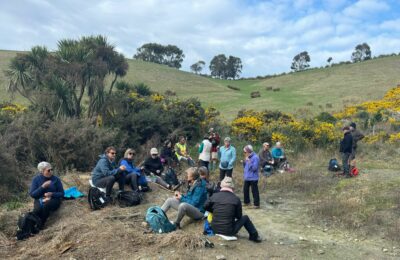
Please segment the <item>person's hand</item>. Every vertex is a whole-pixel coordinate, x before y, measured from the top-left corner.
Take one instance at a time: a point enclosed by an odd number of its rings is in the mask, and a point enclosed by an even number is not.
[[[200,144],[198,142],[196,145],[196,148],[199,148],[200,146]]]
[[[43,195],[47,198],[51,198],[53,194],[52,192],[47,192]]]
[[[178,191],[176,191],[175,194],[175,198],[178,200],[180,200],[182,196],[180,192]]]
[[[118,168],[122,171],[125,171],[126,170],[126,166],[122,165]]]
[[[50,201],[50,197],[46,197],[43,199],[43,203],[48,203],[46,202]]]
[[[51,180],[49,180],[47,181],[42,184],[42,188],[48,188],[51,184]]]
[[[240,159],[240,163],[243,163],[245,161],[241,160]]]
[[[156,173],[159,174],[160,172],[160,170],[156,170]]]
[[[140,169],[143,170],[144,170],[144,166],[141,166]]]

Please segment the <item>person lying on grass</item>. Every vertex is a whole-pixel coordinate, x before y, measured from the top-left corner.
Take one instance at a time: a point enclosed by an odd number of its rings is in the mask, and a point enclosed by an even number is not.
[[[171,207],[179,212],[178,213],[176,219],[173,223],[175,224],[177,228],[180,228],[180,223],[184,216],[186,215],[192,219],[197,220],[201,220],[204,215],[204,208],[203,206],[207,198],[206,181],[200,178],[199,172],[197,167],[191,167],[186,170],[187,177],[187,181],[189,185],[187,194],[182,194],[176,190],[174,197],[167,199],[161,207],[164,212],[167,212]]]
[[[233,193],[234,185],[232,177],[225,177],[221,183],[221,188],[220,192],[216,193],[205,202],[205,209],[213,214],[212,217],[211,227],[215,234],[219,234],[227,236],[235,236],[243,226],[244,226],[249,234],[249,240],[253,241],[258,243],[262,241],[253,223],[247,215],[242,215],[242,205],[240,199]]]
[[[40,162],[37,167],[39,173],[33,178],[29,193],[32,198],[34,198],[34,208],[33,213],[39,217],[44,225],[51,212],[55,211],[60,207],[62,199],[64,196],[64,191],[63,186],[61,181],[58,177],[53,175],[53,170],[51,164],[47,162]]]

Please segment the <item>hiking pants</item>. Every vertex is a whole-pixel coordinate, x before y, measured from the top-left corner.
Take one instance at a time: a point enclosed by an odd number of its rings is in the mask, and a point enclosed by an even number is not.
[[[93,184],[97,187],[104,188],[106,188],[106,195],[107,197],[111,196],[112,190],[113,187],[115,182],[118,181],[119,186],[119,190],[124,190],[125,180],[125,176],[122,174],[117,174],[115,175],[110,175],[102,178],[98,180],[97,181],[97,182]]]
[[[168,189],[170,186],[167,182],[165,182],[160,176],[156,176],[155,174],[156,179],[155,177],[155,183],[159,184],[164,187]]]
[[[351,154],[352,153],[343,153],[342,156],[342,163],[343,167],[344,175],[350,176],[350,168],[349,161]]]
[[[223,180],[225,176],[232,177],[232,173],[233,169],[221,169],[220,167],[220,181],[222,181]]]
[[[244,202],[245,204],[249,204],[250,202],[250,198],[249,194],[250,186],[251,188],[254,201],[254,206],[260,206],[260,202],[258,186],[258,180],[256,181],[244,181],[244,186],[243,190],[244,196]]]
[[[41,205],[41,204],[38,198],[34,202],[34,208],[33,213],[34,213],[42,220],[42,224],[44,225],[51,212],[57,210],[61,204],[61,198],[53,198],[49,201]]]
[[[199,160],[199,167],[202,167],[203,166],[207,168],[208,170],[209,168],[209,163],[211,162],[207,161]]]
[[[356,147],[355,145],[352,149],[352,152],[350,156],[350,160],[354,160],[356,156],[357,145]]]
[[[180,161],[183,161],[187,163],[189,167],[193,167],[195,164],[195,162],[191,159],[187,157],[182,157],[181,156]]]
[[[189,204],[184,202],[182,203],[178,200],[175,198],[168,198],[164,203],[161,208],[162,208],[164,212],[166,212],[171,208],[172,208],[178,211],[177,217],[175,223],[179,225],[181,221],[185,215],[195,220],[199,220],[203,218],[204,214],[204,213],[200,212],[197,208]]]
[[[133,191],[137,191],[138,189],[138,177],[140,176],[136,175],[138,174],[132,173],[125,176],[125,183],[130,185]]]
[[[235,222],[234,227],[233,234],[237,234],[242,227],[244,226],[248,233],[249,233],[250,237],[257,237],[258,235],[258,233],[254,225],[251,221],[247,215],[243,215],[241,218],[236,221]]]

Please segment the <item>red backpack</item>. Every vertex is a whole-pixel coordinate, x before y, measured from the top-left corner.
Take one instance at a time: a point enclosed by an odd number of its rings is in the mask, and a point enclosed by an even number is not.
[[[352,166],[351,172],[351,176],[354,177],[358,176],[359,174],[359,169],[358,168],[354,166],[353,168]]]

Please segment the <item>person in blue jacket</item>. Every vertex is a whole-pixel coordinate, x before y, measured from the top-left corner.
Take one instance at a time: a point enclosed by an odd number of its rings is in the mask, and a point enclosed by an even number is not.
[[[124,156],[124,157],[120,162],[120,166],[125,166],[126,170],[125,171],[125,184],[129,184],[131,187],[133,191],[148,191],[149,189],[145,174],[141,173],[141,169],[137,167],[133,164],[136,153],[134,149],[129,148],[125,151]]]
[[[231,144],[231,138],[227,136],[224,140],[224,146],[220,147],[218,151],[218,158],[220,161],[219,167],[220,171],[220,181],[222,181],[223,180],[225,176],[232,177],[233,168],[235,163],[236,157],[236,149]]]
[[[273,159],[273,163],[275,167],[276,166],[281,162],[285,161],[286,159],[286,157],[283,149],[282,146],[281,142],[276,142],[276,144],[274,148],[273,146],[271,153]]]
[[[258,185],[259,175],[259,158],[257,154],[253,151],[253,147],[250,145],[246,145],[243,150],[246,158],[243,162],[244,172],[244,185],[243,189],[244,197],[244,205],[248,207],[250,203],[250,199],[249,192],[251,186],[251,188],[254,202],[253,200],[254,205],[253,208],[256,209],[260,208],[260,202]]]
[[[116,181],[118,181],[120,191],[124,190],[125,181],[123,172],[127,169],[124,165],[119,166],[119,168],[115,162],[116,154],[116,149],[113,147],[107,147],[104,154],[99,156],[100,158],[92,172],[92,181],[95,186],[102,188],[106,188],[106,195],[107,201],[110,201],[113,186]]]
[[[61,181],[58,177],[53,175],[53,170],[51,164],[47,162],[40,162],[37,167],[39,173],[33,178],[29,193],[32,198],[34,198],[34,208],[33,213],[37,215],[41,220],[43,225],[44,225],[51,212],[55,211],[60,207],[62,199],[64,196],[64,191],[63,186]]]
[[[204,216],[204,204],[207,199],[206,181],[200,178],[200,175],[197,167],[191,167],[186,170],[187,176],[187,180],[189,184],[189,188],[187,194],[182,194],[178,191],[175,192],[175,196],[166,200],[162,206],[163,211],[166,212],[171,208],[172,208],[178,211],[177,217],[174,223],[180,229],[180,223],[185,215],[195,220],[201,220]]]

